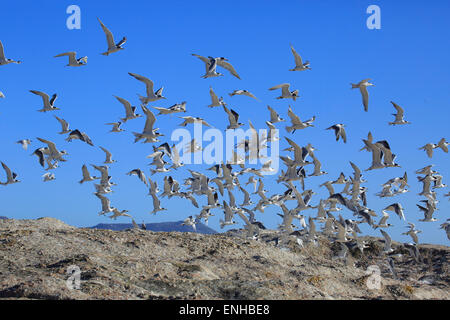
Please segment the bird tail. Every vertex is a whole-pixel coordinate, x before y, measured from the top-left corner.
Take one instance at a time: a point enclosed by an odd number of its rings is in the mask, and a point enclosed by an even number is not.
[[[288,133],[291,133],[293,131],[293,127],[291,126],[286,126],[285,128]]]
[[[358,88],[358,85],[356,84],[351,83],[352,87],[352,89],[357,88]]]

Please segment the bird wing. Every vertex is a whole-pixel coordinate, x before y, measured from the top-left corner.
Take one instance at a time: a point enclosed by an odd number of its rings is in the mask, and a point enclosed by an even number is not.
[[[380,230],[382,234],[385,239],[386,242],[385,247],[390,247],[391,245],[391,240],[390,236],[385,232],[386,231]]]
[[[116,96],[113,96],[125,107],[126,113],[126,115],[130,115],[134,113],[133,112],[132,107],[130,102],[120,97]]]
[[[106,36],[107,43],[108,45],[108,49],[114,48],[115,46],[115,44],[113,36],[109,29],[105,26],[99,18],[97,18]]]
[[[84,179],[86,179],[90,177],[90,174],[88,170],[86,165],[84,164],[82,167],[82,174]]]
[[[105,152],[107,159],[108,157],[108,159],[112,157],[112,154],[106,149],[100,146],[99,147]]]
[[[153,81],[143,76],[133,73],[129,72],[129,74],[138,80],[144,82],[146,85],[147,96],[149,97],[154,95],[153,87],[154,85]]]
[[[216,60],[218,65],[228,70],[231,74],[239,79],[241,79],[236,71],[232,65],[226,61],[222,60],[218,59],[220,60]]]
[[[50,102],[48,94],[46,94],[46,93],[34,90],[30,90],[31,93],[41,96],[41,97],[43,100],[44,106],[46,107],[50,106]]]
[[[347,142],[347,138],[345,128],[341,127],[340,132],[342,138],[345,144]]]
[[[143,111],[146,115],[147,117],[146,122],[144,128],[144,132],[149,132],[153,130],[153,126],[156,120],[156,118],[153,112],[145,107],[146,106],[142,106]]]
[[[292,45],[291,48],[292,53],[294,56],[296,66],[300,67],[303,66],[302,58],[300,56],[295,50]]]
[[[288,111],[288,115],[290,118],[293,125],[301,125],[303,124],[299,117],[300,116],[298,116],[294,113],[293,112],[291,108],[289,107]]]
[[[404,109],[402,108],[398,105],[392,101],[391,102],[391,103],[397,111],[396,120],[401,120],[403,117],[404,113]]]
[[[54,117],[57,119],[60,124],[61,124],[62,128],[63,131],[68,129],[69,128],[69,124],[63,119],[62,119],[55,115]]]
[[[6,173],[7,178],[7,182],[8,181],[12,179],[12,175],[11,171],[7,165],[2,162],[2,166]]]
[[[196,54],[192,54],[192,56],[194,56],[198,58],[205,63],[206,72],[207,74],[211,66],[211,63],[210,59],[207,58]]]
[[[360,86],[360,91],[362,95],[362,98],[365,111],[368,111],[368,101],[369,97],[368,93],[367,88],[366,86]]]
[[[0,60],[5,60],[4,50],[1,40],[0,43]]]
[[[269,88],[269,90],[274,90],[278,89],[289,88],[290,86],[290,84],[288,83],[282,83],[284,84],[277,85],[273,87]]]
[[[50,153],[58,153],[58,149],[57,151],[56,146],[53,142],[43,139],[42,139],[38,137],[37,139],[42,142],[48,145]]]
[[[217,96],[213,90],[211,86],[209,90],[212,102],[212,105],[218,105],[220,104]]]
[[[70,56],[69,57],[69,64],[75,64],[77,63],[76,56],[76,52],[65,52],[67,53],[62,53],[55,56],[54,57]]]

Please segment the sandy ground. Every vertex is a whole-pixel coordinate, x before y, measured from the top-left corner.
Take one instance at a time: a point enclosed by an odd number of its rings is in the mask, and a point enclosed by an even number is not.
[[[419,245],[421,257],[417,262],[400,243],[394,243],[393,259],[397,276],[395,280],[382,251],[383,239],[367,238],[370,247],[362,253],[356,248],[349,251],[347,260],[335,258],[341,246],[320,238],[318,246],[308,242],[302,249],[294,240],[275,245],[276,231],[265,230],[258,242],[241,237],[238,231],[212,235],[173,232],[169,233],[138,230],[114,231],[72,227],[52,218],[43,218],[35,220],[0,220],[0,299],[258,299],[450,299],[449,247],[433,245]]]

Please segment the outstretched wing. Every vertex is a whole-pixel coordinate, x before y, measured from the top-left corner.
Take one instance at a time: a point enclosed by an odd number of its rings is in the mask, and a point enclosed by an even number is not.
[[[205,64],[205,68],[206,68],[205,72],[208,73],[211,64],[210,59],[196,54],[192,54],[192,56],[194,56],[198,58],[204,62]]]
[[[228,70],[231,74],[239,79],[241,79],[236,71],[232,65],[226,61],[218,59],[217,62],[218,65]]]
[[[129,72],[129,75],[133,76],[136,79],[145,83],[146,84],[147,96],[149,97],[154,95],[153,86],[154,86],[153,81],[143,76],[133,73]]]
[[[76,52],[65,52],[67,53],[62,53],[55,56],[54,57],[70,56],[69,57],[69,64],[72,64],[77,62],[76,59]]]
[[[114,48],[115,46],[114,39],[112,34],[108,28],[103,24],[99,18],[97,18],[106,36],[107,43],[108,45],[108,49]]]
[[[5,60],[4,50],[1,40],[0,43],[0,60]]]
[[[42,100],[43,98],[44,106],[49,106],[50,104],[49,96],[46,93],[34,90],[30,90],[31,93],[41,96]]]
[[[291,44],[291,50],[294,56],[295,60],[295,62],[296,66],[300,67],[303,66],[302,58],[300,56],[295,50]]]

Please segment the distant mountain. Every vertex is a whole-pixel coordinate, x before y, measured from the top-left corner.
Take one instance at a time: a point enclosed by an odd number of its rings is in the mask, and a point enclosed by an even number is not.
[[[175,222],[148,223],[146,223],[147,230],[158,232],[170,232],[174,231],[181,232],[195,232],[191,226],[185,226],[180,224],[184,221],[177,221]],[[96,225],[88,228],[95,229],[106,229],[118,231],[129,229],[133,228],[133,225],[128,223],[111,223],[109,224],[101,223]],[[196,224],[197,233],[208,234],[215,234],[218,232],[213,229],[201,223]]]
[[[9,219],[5,216],[0,216],[0,219]]]

